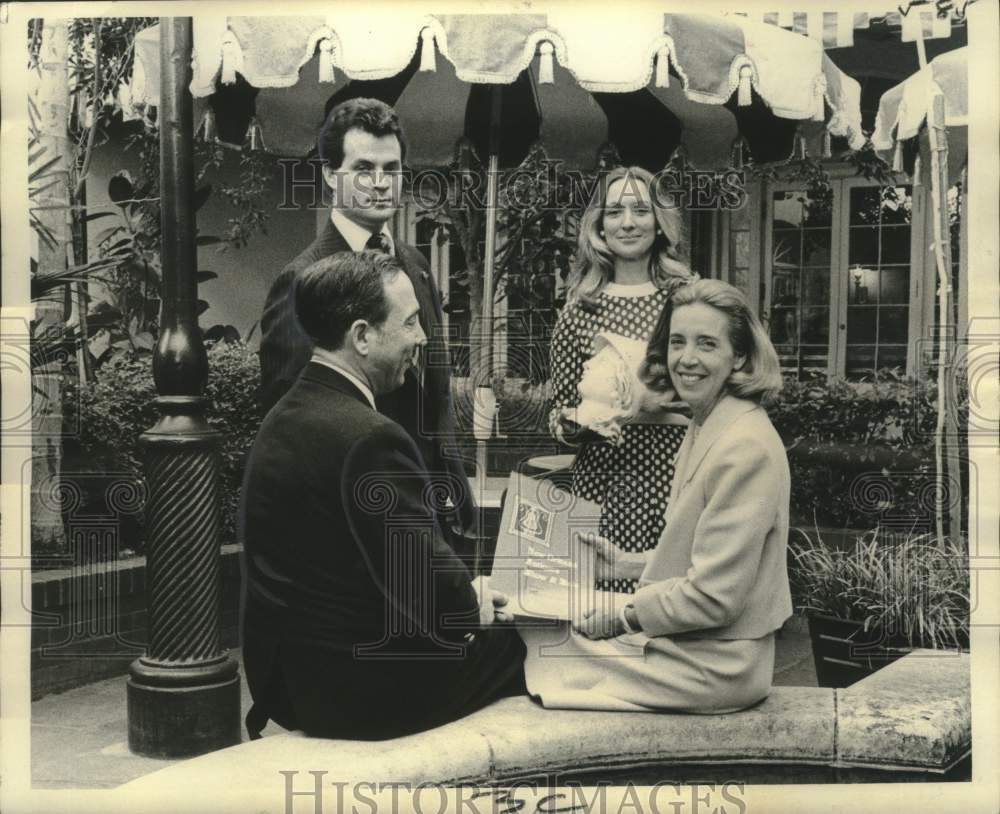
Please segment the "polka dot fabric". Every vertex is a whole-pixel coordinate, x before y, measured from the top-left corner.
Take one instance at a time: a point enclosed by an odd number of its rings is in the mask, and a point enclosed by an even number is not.
[[[674,425],[627,425],[623,429],[621,446],[607,442],[590,442],[578,450],[573,473],[573,491],[584,498],[598,503],[602,509],[598,532],[626,551],[643,551],[655,548],[665,524],[664,517],[674,470],[674,461],[686,427]],[[594,335],[608,330],[634,339],[648,340],[669,297],[666,291],[654,288],[650,293],[637,296],[621,296],[603,291],[592,308],[575,304],[564,309],[560,314],[552,340],[550,361],[552,376],[553,406],[550,422],[554,427],[562,408],[580,403],[577,388],[586,360],[591,356]],[[616,580],[598,584],[601,589],[632,593],[636,589],[636,580]]]

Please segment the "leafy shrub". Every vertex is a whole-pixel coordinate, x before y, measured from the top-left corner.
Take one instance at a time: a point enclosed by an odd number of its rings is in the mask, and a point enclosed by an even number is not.
[[[949,648],[968,648],[970,602],[967,548],[948,539],[939,547],[930,535],[895,534],[885,529],[877,528],[859,537],[854,548],[842,549],[826,543],[818,532],[811,536],[799,529],[794,529],[790,546],[790,580],[796,607],[806,611],[864,623],[865,629],[880,632],[888,641],[914,647]]]
[[[801,381],[789,379],[775,402],[768,406],[768,412],[775,426],[787,444],[795,444],[806,440],[819,444],[876,444],[901,449],[933,443],[936,414],[936,386],[932,383],[902,377],[892,371],[882,371],[874,381],[862,383],[847,382],[843,380]]]
[[[794,522],[846,528],[868,529],[891,521],[893,525],[927,528],[933,523],[936,486],[934,440],[936,413],[936,386],[886,372],[870,383],[788,381],[778,399],[767,407],[770,417],[788,449],[792,479],[791,514]]]
[[[246,458],[255,438],[263,416],[257,397],[260,381],[259,356],[242,342],[215,343],[209,350],[210,372],[205,395],[210,401],[208,423],[222,434],[220,483],[222,498],[223,535],[225,543],[235,540],[235,521]]]
[[[152,402],[156,395],[149,356],[120,354],[96,370],[94,381],[83,385],[73,382],[67,384],[65,422],[70,435],[66,438],[63,469],[65,477],[102,486],[108,477],[133,483],[141,492],[145,491],[142,456],[138,443],[139,436],[153,426],[159,414]],[[209,348],[209,375],[205,395],[209,399],[208,423],[222,434],[220,477],[223,542],[232,542],[235,532],[235,519],[246,454],[253,441],[262,416],[255,397],[259,382],[259,364],[257,354],[241,342],[213,344]],[[145,542],[142,538],[143,524],[140,520],[120,546],[142,551]],[[84,502],[95,502],[97,495],[87,495]]]

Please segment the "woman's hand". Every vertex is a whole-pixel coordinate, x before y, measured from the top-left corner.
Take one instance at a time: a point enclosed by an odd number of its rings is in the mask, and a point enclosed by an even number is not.
[[[638,404],[636,412],[631,423],[644,424],[656,424],[671,420],[675,414],[690,416],[691,412],[689,405],[685,402],[677,400],[676,392],[672,389],[664,391],[656,391],[644,386],[640,388],[637,394]]]
[[[556,439],[561,443],[569,445],[577,445],[573,437],[581,430],[580,425],[567,419],[564,415],[558,414],[552,418],[552,432]]]
[[[616,637],[627,632],[621,619],[621,607],[619,602],[627,601],[623,599],[614,601],[609,598],[598,607],[585,612],[583,616],[572,621],[572,627],[579,633],[589,639],[603,639]]]
[[[594,441],[605,440],[598,433],[560,414],[552,420],[552,433],[559,442],[571,446],[577,446]]]
[[[592,548],[595,554],[595,569],[594,576],[596,580],[627,579],[639,579],[646,564],[646,556],[639,552],[627,552],[612,543],[606,538],[594,533],[577,533],[576,537],[579,542]]]

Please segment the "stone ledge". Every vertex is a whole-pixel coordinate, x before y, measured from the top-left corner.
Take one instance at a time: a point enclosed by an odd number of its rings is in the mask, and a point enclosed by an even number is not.
[[[762,704],[743,712],[726,715],[702,715],[546,710],[527,698],[507,699],[449,727],[473,727],[478,735],[485,737],[491,746],[492,762],[484,776],[504,780],[547,774],[582,775],[660,764],[764,763],[829,764],[835,757],[833,690],[817,688],[777,687]]]
[[[925,651],[918,651],[848,690],[776,686],[767,700],[750,710],[726,715],[702,715],[546,710],[525,697],[504,699],[465,719],[422,734],[381,742],[311,739],[298,732],[279,734],[185,761],[127,784],[123,787],[173,802],[179,789],[200,788],[203,800],[260,790],[254,811],[271,811],[263,805],[274,795],[274,811],[282,811],[285,780],[280,772],[297,772],[296,787],[313,787],[310,772],[321,772],[324,787],[341,782],[475,784],[503,784],[556,775],[560,782],[603,776],[626,777],[629,770],[648,778],[650,767],[668,776],[689,767],[732,775],[735,767],[767,766],[777,782],[798,782],[816,766],[837,777],[841,766],[883,770],[888,780],[916,775],[938,777],[967,753],[971,728],[968,694],[968,656],[931,654],[942,674],[929,678]]]
[[[968,753],[971,745],[970,654],[950,651],[917,650],[848,688],[837,691],[838,765],[886,768],[902,767],[943,773]]]

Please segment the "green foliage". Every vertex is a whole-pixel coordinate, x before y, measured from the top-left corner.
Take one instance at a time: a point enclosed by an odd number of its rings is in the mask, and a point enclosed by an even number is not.
[[[895,185],[895,175],[888,164],[877,154],[871,141],[867,140],[859,150],[849,152],[846,157],[848,162],[854,167],[857,175],[861,175],[868,180],[875,180],[883,187]]]
[[[33,269],[33,287],[60,302],[67,297],[68,283],[94,281],[102,283],[108,301],[96,304],[87,321],[87,336],[67,325],[61,333],[36,337],[37,358],[72,360],[77,349],[104,331],[109,344],[100,358],[91,358],[89,368],[97,367],[120,355],[151,354],[158,333],[161,275],[160,251],[161,241],[159,134],[153,117],[146,115],[126,140],[125,149],[137,151],[138,165],[135,177],[123,171],[111,178],[108,191],[117,211],[89,212],[79,196],[88,174],[94,149],[109,142],[108,132],[124,113],[118,88],[132,79],[135,36],[158,19],[138,18],[72,18],[67,25],[70,113],[67,128],[71,149],[67,200],[50,201],[44,194],[64,179],[53,169],[59,160],[48,154],[39,134],[39,110],[29,96],[29,183],[31,224],[41,241],[54,250],[55,238],[39,214],[46,209],[63,209],[71,213],[77,227],[107,217],[113,221],[88,236],[99,260],[54,273],[48,270],[44,279]],[[264,231],[269,209],[265,205],[273,158],[256,149],[241,155],[239,181],[219,188],[235,212],[223,237],[200,235],[197,244],[244,247],[253,234]],[[196,182],[200,184],[221,170],[227,153],[219,143],[195,140]],[[28,25],[29,69],[39,70],[43,20],[33,19]],[[195,193],[195,208],[202,206],[212,192],[211,183],[200,186]],[[199,283],[214,276],[214,272],[198,271]],[[198,301],[199,314],[208,308],[208,302]],[[86,249],[77,248],[77,256],[86,256]]]
[[[864,623],[866,629],[880,632],[888,642],[902,646],[944,648],[968,647],[970,605],[968,555],[967,547],[947,539],[942,546],[936,545],[928,534],[897,533],[877,528],[857,538],[855,546],[844,549],[828,544],[817,531],[813,536],[794,528],[790,546],[790,579],[796,606],[805,611]]]
[[[871,383],[787,381],[778,399],[768,406],[768,413],[787,447],[792,480],[791,511],[792,521],[841,528],[868,529],[888,520],[921,524],[932,523],[933,491],[936,480],[934,464],[934,434],[936,418],[936,386],[884,371]]]
[[[267,234],[266,222],[270,215],[269,209],[264,206],[272,184],[273,157],[260,150],[246,150],[240,156],[240,176],[238,184],[221,186],[220,191],[237,215],[228,219],[229,228],[223,236],[224,247],[244,248],[255,233]]]
[[[883,370],[870,382],[858,383],[841,380],[803,380],[787,379],[776,401],[768,405],[768,415],[788,445],[799,445],[810,439],[818,444],[838,443],[853,444],[879,443],[898,449],[909,449],[924,442],[932,442],[936,411],[936,388],[933,383],[904,377],[892,370]]]
[[[75,452],[82,453],[89,468],[95,472],[129,473],[141,481],[141,459],[137,444],[138,436],[152,426],[158,414],[152,404],[156,394],[149,359],[122,355],[100,368],[92,382],[81,384],[72,378],[66,382],[64,424],[69,429],[76,428],[76,434],[67,439],[65,455],[72,460]]]
[[[77,430],[65,442],[65,472],[72,473],[112,474],[144,486],[142,457],[138,442],[139,436],[152,427],[159,415],[152,403],[156,393],[148,356],[120,354],[96,371],[94,381],[83,384],[67,382],[65,427]],[[246,453],[251,446],[262,417],[256,399],[259,382],[259,363],[256,353],[241,342],[213,344],[209,349],[209,378],[205,395],[209,400],[208,423],[222,434],[220,481],[222,499],[223,543],[232,542],[235,531],[235,520]],[[143,540],[121,541],[130,548],[142,550]]]
[[[208,421],[211,426],[223,434],[221,473],[221,486],[224,542],[233,542],[235,534],[235,521],[246,456],[255,438],[263,416],[257,397],[260,381],[259,359],[256,352],[241,342],[220,342],[209,346],[210,373],[205,395],[210,401]]]
[[[494,302],[506,300],[511,317],[506,327],[510,341],[519,343],[529,324],[534,325],[539,313],[549,313],[561,305],[556,295],[557,280],[565,281],[576,242],[576,226],[586,201],[580,190],[591,189],[593,177],[567,174],[560,162],[550,160],[541,144],[536,144],[516,170],[501,175],[497,182],[498,196],[496,215],[497,246],[494,258],[493,291],[483,292],[484,259],[482,255],[486,229],[486,207],[462,198],[461,190],[471,190],[485,201],[487,170],[468,144],[464,144],[448,170],[449,194],[425,201],[415,188],[418,220],[431,222],[449,235],[452,245],[461,251],[461,265],[451,267],[451,299],[469,303],[473,347],[471,364],[472,374],[486,369],[480,357],[489,351],[478,337],[477,327],[484,297],[492,297]],[[516,373],[536,377],[548,366],[535,359]],[[503,327],[499,319],[493,326]]]
[[[558,163],[551,162],[541,145],[536,145],[511,177],[511,182],[501,184],[497,220],[498,231],[507,241],[497,256],[499,298],[511,297],[528,304],[534,304],[540,300],[551,306],[555,302],[552,290],[557,276],[563,282],[568,275],[570,258],[576,247],[576,225],[581,214],[583,201],[572,194],[573,186],[587,188],[590,178],[570,179]]]

